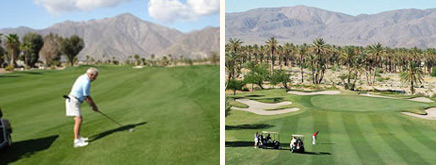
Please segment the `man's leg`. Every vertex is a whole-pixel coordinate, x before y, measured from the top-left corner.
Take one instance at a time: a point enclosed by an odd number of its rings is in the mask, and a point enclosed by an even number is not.
[[[73,119],[75,119],[74,134],[74,138],[75,140],[79,138],[81,125],[82,121],[82,117],[81,116],[77,116]]]

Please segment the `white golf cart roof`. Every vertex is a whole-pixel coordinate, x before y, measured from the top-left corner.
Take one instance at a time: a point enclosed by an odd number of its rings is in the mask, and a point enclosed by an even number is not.
[[[278,134],[278,132],[274,132],[266,131],[262,131],[262,133],[267,134]]]
[[[302,135],[292,134],[292,137],[303,137],[304,139],[304,135]]]

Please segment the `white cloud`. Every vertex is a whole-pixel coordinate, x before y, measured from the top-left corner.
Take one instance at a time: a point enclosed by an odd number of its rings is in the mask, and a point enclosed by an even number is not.
[[[160,21],[169,22],[173,22],[179,20],[194,20],[202,16],[212,14],[219,12],[220,4],[219,0],[187,0],[186,3],[183,3],[179,0],[149,0],[148,7],[149,15],[153,18]]]
[[[76,10],[89,11],[99,8],[113,7],[124,2],[128,2],[132,0],[33,0],[38,4],[43,5],[50,13],[55,14],[59,14],[63,12]]]

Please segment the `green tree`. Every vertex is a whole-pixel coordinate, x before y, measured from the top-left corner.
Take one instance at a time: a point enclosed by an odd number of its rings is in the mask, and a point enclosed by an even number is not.
[[[28,43],[29,45],[29,49],[27,50],[25,60],[26,58],[26,65],[31,66],[29,67],[34,67],[39,58],[39,53],[42,48],[44,44],[44,41],[42,36],[36,33],[28,33],[24,35],[23,39],[23,43]]]
[[[60,49],[63,54],[66,55],[72,67],[74,64],[74,60],[75,58],[78,54],[84,47],[85,45],[83,39],[77,36],[78,35],[74,35],[69,38],[62,39],[62,40],[60,43]]]
[[[166,56],[163,56],[161,60],[161,65],[163,66],[167,66],[169,64],[169,60],[168,59]]]
[[[244,85],[244,81],[236,80],[237,79],[232,79],[229,81],[228,88],[229,89],[233,90],[234,95],[235,95],[237,90],[242,90],[242,88],[245,84]]]
[[[263,63],[261,63],[250,68],[251,71],[247,73],[244,77],[244,81],[247,83],[254,84],[258,85],[261,89],[264,89],[263,86],[262,87],[264,81],[268,79],[268,65]]]
[[[272,85],[276,85],[280,83],[282,83],[282,84],[286,89],[290,89],[289,88],[287,84],[292,81],[290,79],[290,74],[285,71],[287,70],[278,69],[280,70],[276,70],[273,72],[275,72],[270,78],[270,82]]]
[[[400,73],[400,75],[401,81],[405,82],[410,83],[410,89],[413,96],[414,92],[414,84],[418,83],[422,83],[423,81],[424,80],[422,75],[423,73],[420,67],[419,66],[419,62],[415,61],[411,61],[405,71]]]
[[[134,57],[136,65],[140,65],[140,56],[137,54],[135,54]]]
[[[211,52],[210,55],[209,59],[212,65],[217,65],[215,64],[219,63],[219,56],[217,52]]]

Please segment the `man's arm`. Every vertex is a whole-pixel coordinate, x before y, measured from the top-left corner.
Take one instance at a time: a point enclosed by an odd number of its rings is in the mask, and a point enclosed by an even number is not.
[[[98,107],[97,106],[91,97],[92,96],[85,96],[85,99],[87,103],[91,106],[94,111],[98,111]]]

